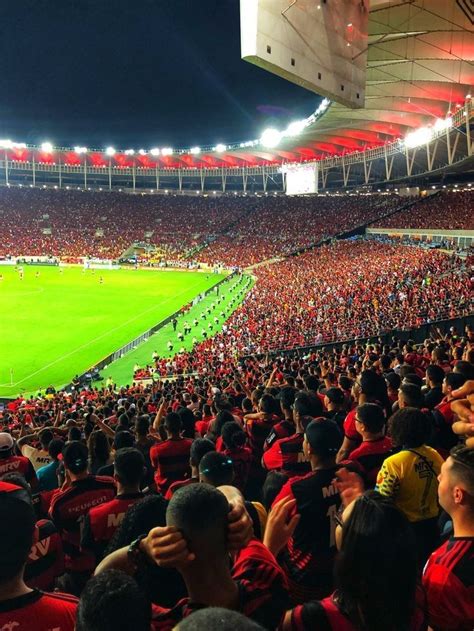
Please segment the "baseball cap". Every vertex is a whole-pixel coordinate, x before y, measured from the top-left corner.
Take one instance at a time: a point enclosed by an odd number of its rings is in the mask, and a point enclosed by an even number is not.
[[[325,457],[335,456],[337,453],[342,443],[342,435],[337,425],[331,420],[325,419],[323,420],[314,420],[306,427],[305,436],[313,451],[318,455]]]
[[[12,437],[9,433],[5,432],[1,432],[0,435],[0,451],[7,451],[13,448],[14,442]]]

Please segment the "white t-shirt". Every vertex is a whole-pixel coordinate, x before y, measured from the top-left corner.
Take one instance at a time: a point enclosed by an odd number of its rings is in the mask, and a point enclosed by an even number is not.
[[[42,449],[38,449],[29,445],[23,445],[21,449],[22,455],[30,460],[35,470],[36,471],[42,467],[52,462],[52,458],[50,457],[48,452]]]

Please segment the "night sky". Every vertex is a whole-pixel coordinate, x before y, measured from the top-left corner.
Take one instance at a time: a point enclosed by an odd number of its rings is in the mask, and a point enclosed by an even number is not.
[[[118,148],[185,147],[247,140],[259,137],[263,129],[271,124],[281,128],[295,118],[307,117],[318,105],[321,98],[240,59],[239,0],[4,0],[0,5],[0,137],[20,142],[37,143],[48,139],[58,146],[84,145],[99,148],[112,145]]]

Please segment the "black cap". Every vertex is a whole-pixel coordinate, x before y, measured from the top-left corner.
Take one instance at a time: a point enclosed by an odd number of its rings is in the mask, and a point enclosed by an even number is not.
[[[333,421],[325,419],[326,420],[314,420],[306,427],[305,434],[306,439],[311,447],[312,451],[317,455],[324,457],[330,457],[336,455],[342,443],[342,436],[338,427]]]

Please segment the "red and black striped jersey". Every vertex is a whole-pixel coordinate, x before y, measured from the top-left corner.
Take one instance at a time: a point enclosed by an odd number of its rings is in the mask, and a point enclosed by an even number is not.
[[[312,601],[296,607],[291,611],[290,624],[286,627],[290,631],[357,631],[361,627],[353,623],[343,612],[338,605],[335,594],[320,601]],[[410,631],[425,631],[427,627],[425,619],[424,602],[423,594],[418,591],[417,598],[418,604],[409,627]]]
[[[341,503],[339,493],[333,482],[337,470],[335,466],[328,469],[316,470],[303,477],[296,477],[287,481],[274,501],[274,505],[283,498],[288,497],[296,499],[294,513],[299,513],[301,517],[294,533],[279,558],[287,576],[293,603],[301,603],[311,599],[324,598],[333,591],[333,566],[336,554],[335,533],[336,524],[335,515]]]
[[[102,558],[104,552],[107,545],[110,541],[121,523],[129,507],[144,497],[143,493],[117,495],[114,499],[94,507],[85,515],[81,539],[81,548],[92,550],[95,554],[97,559]]]
[[[176,481],[183,480],[190,475],[190,467],[189,462],[190,450],[193,440],[185,438],[171,439],[155,444],[150,451],[150,458],[155,471],[154,479],[158,490],[164,495],[171,484]]]
[[[81,551],[80,546],[83,518],[88,512],[93,507],[113,499],[116,492],[115,482],[111,477],[90,475],[83,479],[73,482],[68,488],[56,491],[52,497],[49,514],[61,535],[65,556],[66,569],[79,572],[92,570],[95,566],[95,557],[90,551]]]
[[[274,425],[267,437],[264,444],[264,451],[268,450],[277,440],[291,436],[295,433],[296,429],[294,422],[284,419]]]
[[[368,485],[375,488],[378,473],[385,459],[393,453],[393,448],[391,439],[385,436],[379,439],[364,441],[350,453],[349,460],[356,462],[361,466],[366,476]]]
[[[267,548],[254,538],[245,548],[236,554],[232,571],[232,576],[239,589],[239,611],[264,627],[270,629],[274,629],[278,627],[288,606],[287,586],[284,574],[273,556]],[[152,630],[157,631],[167,631],[173,629],[181,620],[206,604],[200,604],[190,603],[188,598],[183,598],[172,609],[166,609],[152,604]]]
[[[249,475],[253,478],[265,478],[265,472],[261,465],[261,461],[265,441],[275,423],[273,417],[266,419],[249,419],[246,423],[245,427],[248,438],[248,447],[250,448],[252,455],[252,461]]]
[[[74,631],[78,599],[71,595],[59,593],[45,593],[34,590],[24,595],[10,600],[0,601],[0,630],[5,631]]]
[[[12,455],[5,458],[0,458],[0,477],[8,473],[18,473],[22,475],[30,485],[34,486],[38,484],[36,473],[30,460],[23,456],[18,456]]]
[[[428,601],[429,621],[432,628],[453,631],[471,631],[474,627],[474,537],[452,537],[432,553],[425,567],[423,577],[423,585],[426,591]]]
[[[54,589],[56,578],[64,573],[64,556],[61,538],[53,522],[49,520],[39,520],[36,525],[33,545],[29,554],[24,574],[24,580],[29,587],[47,591]]]
[[[267,470],[279,470],[285,473],[288,477],[301,476],[311,472],[311,467],[309,462],[306,458],[303,450],[304,434],[298,433],[278,440],[264,453],[262,459],[263,464]]]

